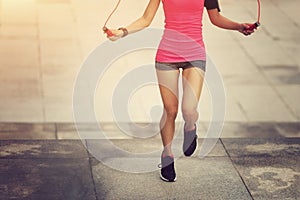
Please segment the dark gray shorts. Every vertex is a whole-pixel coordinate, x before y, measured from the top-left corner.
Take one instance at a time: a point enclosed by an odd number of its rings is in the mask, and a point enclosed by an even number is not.
[[[206,61],[202,60],[194,60],[196,61],[179,62],[162,62],[156,61],[155,64],[155,68],[158,70],[179,70],[181,67],[183,70],[188,68],[195,67],[199,68],[205,72],[206,70]]]

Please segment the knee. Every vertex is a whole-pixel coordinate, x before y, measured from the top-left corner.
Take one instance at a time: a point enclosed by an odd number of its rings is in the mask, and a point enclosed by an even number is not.
[[[182,114],[184,119],[192,118],[193,117],[198,116],[198,112],[196,108],[183,108],[182,110]]]
[[[167,118],[170,119],[176,119],[178,112],[178,108],[176,107],[171,107],[169,108],[165,108],[165,113]]]

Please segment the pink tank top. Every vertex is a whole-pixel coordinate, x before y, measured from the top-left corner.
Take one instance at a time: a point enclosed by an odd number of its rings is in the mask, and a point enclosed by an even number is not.
[[[165,18],[165,29],[157,51],[155,60],[161,62],[181,62],[199,60],[206,60],[205,46],[203,41],[202,34],[202,21],[204,6],[204,0],[162,0]]]

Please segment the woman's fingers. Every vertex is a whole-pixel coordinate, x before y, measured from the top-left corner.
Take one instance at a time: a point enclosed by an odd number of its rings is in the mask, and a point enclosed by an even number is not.
[[[122,32],[123,34],[122,30],[120,33],[120,30],[112,29],[108,30],[113,34],[111,35],[107,34],[107,38],[112,41],[115,41],[121,38],[122,36]]]
[[[245,23],[241,24],[242,26],[241,30],[238,31],[247,36],[252,34],[253,32],[254,34],[254,29],[251,28],[252,24],[248,23]]]

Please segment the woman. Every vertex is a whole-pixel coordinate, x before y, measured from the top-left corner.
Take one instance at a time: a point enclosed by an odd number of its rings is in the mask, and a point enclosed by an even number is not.
[[[175,122],[178,110],[178,80],[181,67],[182,71],[183,87],[182,110],[183,118],[185,122],[184,129],[184,134],[183,151],[186,156],[191,156],[194,152],[197,145],[196,122],[198,118],[197,106],[199,101],[203,83],[205,71],[206,56],[204,44],[202,38],[202,19],[204,7],[206,7],[210,20],[215,26],[225,29],[236,30],[245,35],[250,35],[254,31],[248,29],[250,24],[244,23],[238,23],[230,20],[221,15],[218,0],[154,0],[150,0],[148,5],[142,17],[141,17],[125,28],[120,28],[116,30],[111,30],[114,36],[108,38],[113,41],[117,40],[129,34],[142,30],[150,25],[156,13],[160,3],[162,1],[165,18],[165,31],[156,54],[155,64],[159,87],[164,107],[164,111],[161,120],[160,125],[162,141],[164,148],[161,157],[161,164],[162,166],[160,175],[162,180],[172,182],[176,180],[176,175],[174,167],[174,158],[171,147],[172,141],[174,136]]]

